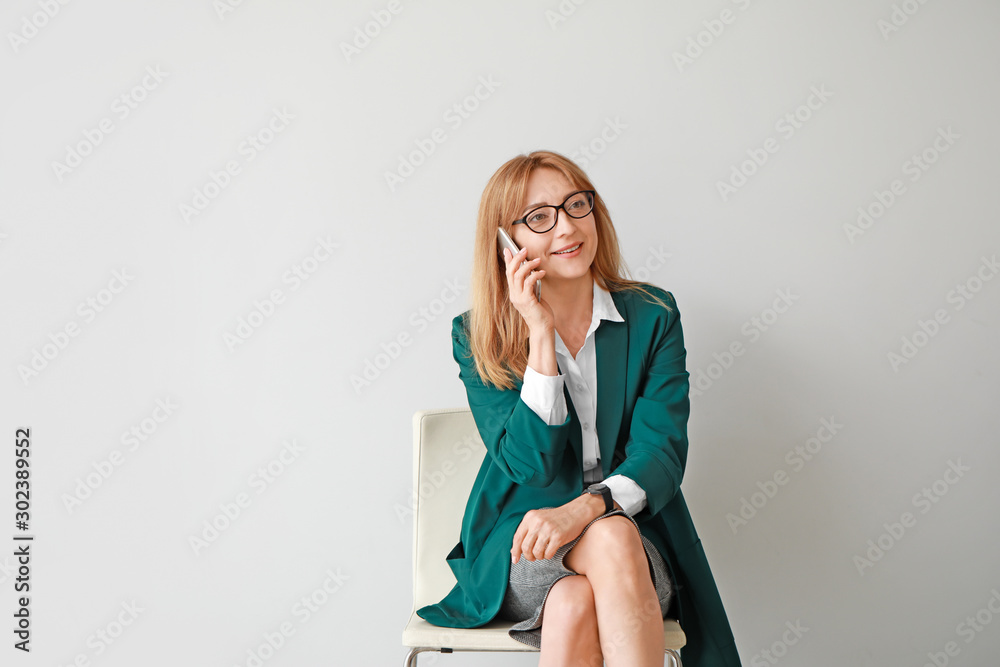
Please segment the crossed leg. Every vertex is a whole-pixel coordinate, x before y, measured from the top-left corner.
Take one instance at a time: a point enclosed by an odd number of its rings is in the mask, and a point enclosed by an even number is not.
[[[540,667],[574,666],[599,667],[603,658],[609,667],[627,666],[636,667],[662,666],[664,658],[663,622],[645,551],[636,527],[625,517],[613,516],[602,519],[591,525],[573,548],[565,556],[563,563],[581,576],[567,576],[555,583],[546,600],[543,618]]]

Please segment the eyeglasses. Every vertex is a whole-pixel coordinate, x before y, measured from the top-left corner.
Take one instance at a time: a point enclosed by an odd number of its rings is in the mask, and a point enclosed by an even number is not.
[[[533,209],[522,218],[513,222],[513,225],[524,223],[528,228],[537,233],[545,233],[555,226],[559,209],[563,210],[568,216],[578,219],[586,216],[593,210],[596,192],[592,190],[586,190],[571,193],[563,203],[557,206],[551,205],[545,205]]]

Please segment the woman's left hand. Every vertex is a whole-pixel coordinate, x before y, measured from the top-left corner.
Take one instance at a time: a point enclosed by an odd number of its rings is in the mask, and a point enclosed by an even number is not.
[[[595,515],[594,495],[582,495],[560,507],[531,510],[525,514],[514,536],[511,551],[512,563],[516,563],[522,555],[530,561],[552,558],[560,547],[576,538],[592,520],[603,514],[603,500],[597,498],[601,506]]]

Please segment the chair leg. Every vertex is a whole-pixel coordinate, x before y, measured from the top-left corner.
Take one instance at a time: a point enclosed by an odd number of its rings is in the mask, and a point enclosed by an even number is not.
[[[670,660],[671,667],[682,667],[681,659],[679,654],[676,650],[672,649],[666,649],[666,654],[669,656]]]
[[[406,657],[404,663],[404,667],[417,667],[417,662],[418,654],[424,652],[439,651],[440,649],[425,647],[412,647]]]

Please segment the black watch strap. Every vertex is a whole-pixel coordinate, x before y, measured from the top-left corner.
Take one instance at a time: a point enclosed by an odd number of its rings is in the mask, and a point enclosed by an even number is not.
[[[596,483],[586,488],[584,492],[593,495],[600,495],[603,497],[605,505],[605,513],[611,512],[614,508],[614,503],[610,488],[602,483]]]

